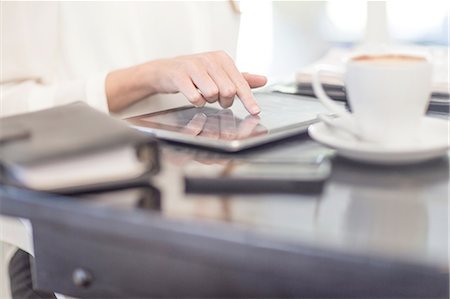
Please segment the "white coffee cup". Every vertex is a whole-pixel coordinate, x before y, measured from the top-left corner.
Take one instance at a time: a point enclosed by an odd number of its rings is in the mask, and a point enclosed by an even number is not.
[[[344,77],[346,92],[352,113],[347,112],[326,95],[320,82],[321,71],[338,71],[329,67],[318,66],[313,75],[313,88],[318,99],[332,112],[341,117],[348,118],[348,124],[354,127],[347,130],[357,132],[358,137],[366,141],[387,144],[410,144],[416,141],[420,125],[427,108],[431,91],[432,65],[425,57],[409,55],[382,54],[384,55],[361,55],[350,58],[347,62]]]

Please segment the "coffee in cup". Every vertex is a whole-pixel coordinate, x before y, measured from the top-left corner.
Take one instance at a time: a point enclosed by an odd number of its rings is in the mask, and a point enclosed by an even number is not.
[[[397,54],[381,54],[377,55],[358,55],[347,60],[344,79],[347,96],[352,112],[351,114],[336,104],[326,95],[320,83],[320,72],[325,71],[337,71],[326,67],[318,67],[313,76],[313,85],[316,95],[322,103],[338,116],[350,118],[355,127],[351,129],[357,131],[359,136],[365,141],[389,144],[405,144],[414,142],[418,135],[419,127],[427,108],[431,89],[432,65],[425,57],[413,55]]]

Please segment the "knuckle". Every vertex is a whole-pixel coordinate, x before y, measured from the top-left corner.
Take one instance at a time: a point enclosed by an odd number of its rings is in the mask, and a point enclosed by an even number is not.
[[[204,92],[203,93],[204,96],[208,98],[217,98],[217,97],[219,93],[218,89],[216,88],[218,87],[212,87],[210,88]]]
[[[228,98],[230,98],[236,95],[237,92],[235,87],[226,87],[228,88],[224,88],[224,89],[221,93],[222,96]]]
[[[210,55],[203,55],[201,58],[202,65],[206,67],[207,69],[211,69],[216,63],[217,65],[216,58]]]
[[[220,50],[215,52],[214,52],[216,56],[218,56],[224,58],[229,58],[229,57],[228,53],[222,50]]]
[[[211,59],[210,55],[206,54],[202,55],[201,54],[198,58],[198,60],[200,63],[204,65],[208,65],[210,63]]]
[[[186,60],[184,63],[184,68],[187,72],[191,73],[192,72],[197,72],[199,68],[197,62],[194,60]]]
[[[242,92],[251,93],[251,89],[247,81],[243,80],[238,80],[236,83],[236,88]]]
[[[229,55],[224,51],[222,50],[217,51],[209,52],[207,56],[209,57],[211,61],[226,61],[229,59]]]

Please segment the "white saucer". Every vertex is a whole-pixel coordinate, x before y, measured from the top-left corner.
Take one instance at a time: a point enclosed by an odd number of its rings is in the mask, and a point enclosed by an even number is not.
[[[373,164],[395,165],[406,164],[421,162],[442,156],[447,155],[449,147],[449,121],[430,117],[424,117],[420,130],[417,143],[401,146],[388,146],[359,140],[347,133],[337,129],[328,126],[321,122],[311,125],[308,130],[309,135],[318,142],[335,149],[339,155],[350,159]],[[334,120],[337,124],[346,122],[345,119],[340,118]]]

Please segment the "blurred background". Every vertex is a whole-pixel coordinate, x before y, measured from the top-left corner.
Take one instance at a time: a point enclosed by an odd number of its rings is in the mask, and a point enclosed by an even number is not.
[[[343,0],[323,1],[293,1],[241,0],[240,5],[241,13],[241,25],[237,55],[237,62],[240,69],[268,75],[272,81],[292,80],[297,71],[324,56],[330,48],[337,47],[352,48],[369,43],[378,43],[396,45],[423,45],[441,48],[449,46],[449,1],[434,0],[428,1],[404,1],[400,0],[384,1]]]

